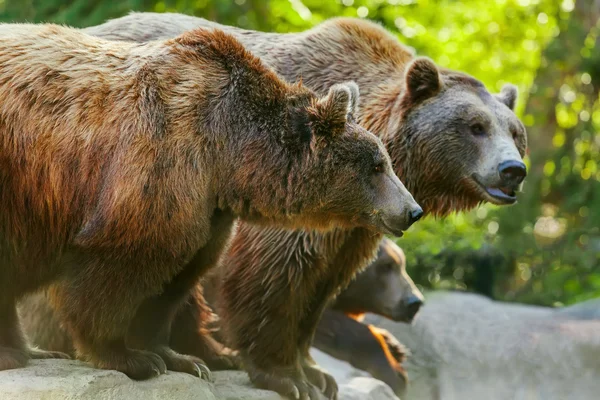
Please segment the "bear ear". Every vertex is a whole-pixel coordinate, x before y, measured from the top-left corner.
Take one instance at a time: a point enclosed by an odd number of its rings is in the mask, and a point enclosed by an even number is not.
[[[358,109],[358,105],[360,97],[359,86],[353,81],[349,81],[342,84],[342,85],[347,87],[350,91],[350,104],[348,114],[355,116]]]
[[[419,103],[433,96],[438,93],[442,86],[439,74],[439,70],[434,62],[428,58],[420,57],[412,61],[408,66],[405,73],[406,93],[412,104]]]
[[[345,125],[349,115],[353,116],[356,111],[359,99],[359,89],[355,82],[347,82],[345,83],[333,85],[326,96],[318,100],[314,106],[314,111],[311,120],[315,134],[326,135],[330,135],[340,131]]]
[[[327,96],[319,100],[319,106],[329,113],[332,117],[342,117],[345,119],[348,114],[354,114],[359,100],[359,90],[357,84],[352,81],[333,85],[329,90]]]
[[[504,104],[509,108],[514,111],[514,106],[515,108],[516,101],[518,94],[518,90],[516,86],[512,84],[505,84],[502,88],[500,93],[495,95],[494,94],[495,98]]]

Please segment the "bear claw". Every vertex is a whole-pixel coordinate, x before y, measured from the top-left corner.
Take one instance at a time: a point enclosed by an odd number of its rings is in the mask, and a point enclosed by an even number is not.
[[[333,377],[329,374],[325,372],[315,365],[310,365],[306,360],[302,362],[302,367],[303,371],[307,378],[314,386],[318,387],[327,399],[332,400],[336,400],[338,392],[338,387],[337,383]]]
[[[61,352],[53,351],[46,351],[35,348],[31,348],[33,349],[29,349],[28,354],[31,359],[72,359],[69,355]]]
[[[128,349],[126,354],[118,354],[106,355],[101,358],[94,358],[90,360],[96,367],[104,369],[113,369],[124,373],[132,379],[137,380],[144,380],[156,377],[161,374],[166,373],[166,365],[162,358],[157,354],[147,351]]]
[[[281,396],[296,400],[320,400],[324,398],[320,390],[305,377],[302,369],[296,370],[288,370],[287,373],[283,372],[285,369],[278,370],[277,372],[267,372],[263,370],[255,369],[249,369],[248,371],[251,380],[257,387],[278,392]]]
[[[204,363],[195,362],[198,372],[198,377],[207,381],[212,382],[214,381],[212,374],[210,370]]]
[[[191,356],[180,354],[168,347],[164,346],[159,346],[161,347],[152,348],[151,351],[158,354],[164,361],[167,370],[187,373],[198,377],[202,379],[211,380],[212,376],[209,369],[201,359]]]

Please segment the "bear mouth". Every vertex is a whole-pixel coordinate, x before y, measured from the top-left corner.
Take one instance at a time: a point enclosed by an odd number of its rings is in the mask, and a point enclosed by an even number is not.
[[[482,193],[484,198],[488,201],[493,204],[500,205],[508,205],[516,203],[517,199],[515,189],[511,187],[505,186],[506,187],[500,186],[495,187],[491,186],[487,186],[482,183],[482,178],[476,174],[472,174],[472,178]]]
[[[388,308],[387,307],[379,314],[391,320],[396,322],[400,322],[408,324],[411,324],[416,314],[411,315],[404,310],[405,309],[400,310]]]
[[[388,232],[383,232],[386,234],[394,236],[399,238],[402,237],[404,233],[403,230],[397,228],[395,229],[392,228],[387,224],[386,223],[382,217],[380,221],[383,228]]]

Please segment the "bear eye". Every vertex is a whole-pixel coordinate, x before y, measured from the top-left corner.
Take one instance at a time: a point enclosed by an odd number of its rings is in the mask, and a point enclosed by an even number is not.
[[[479,123],[476,123],[471,126],[471,131],[474,136],[484,136],[486,133],[485,129],[483,125]]]
[[[384,172],[384,167],[383,163],[379,163],[375,165],[374,170],[375,173],[379,174]]]
[[[391,263],[387,263],[382,266],[382,272],[386,273],[390,273],[394,271],[394,265]]]

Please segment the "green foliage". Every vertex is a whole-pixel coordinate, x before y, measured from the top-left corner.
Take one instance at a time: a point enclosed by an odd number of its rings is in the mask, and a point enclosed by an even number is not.
[[[600,103],[598,99],[600,84],[600,54],[598,47],[597,13],[590,0],[497,0],[336,0],[120,0],[0,0],[0,22],[55,22],[81,27],[97,24],[131,11],[178,12],[199,16],[249,29],[288,32],[305,30],[326,19],[336,16],[368,18],[382,24],[420,54],[429,56],[442,66],[464,71],[482,80],[491,91],[498,91],[506,81],[516,84],[521,92],[517,109],[529,131],[531,155],[528,161],[530,172],[520,204],[507,208],[484,206],[471,213],[452,216],[443,220],[427,219],[411,229],[399,243],[406,251],[411,273],[423,287],[479,290],[503,299],[550,305],[573,302],[600,295],[600,132]]]

